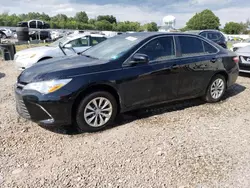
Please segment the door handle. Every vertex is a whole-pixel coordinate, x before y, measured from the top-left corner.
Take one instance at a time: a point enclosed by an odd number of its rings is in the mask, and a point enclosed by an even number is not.
[[[217,60],[217,58],[212,58],[210,61],[213,63],[215,63]]]
[[[171,69],[178,69],[179,67],[179,65],[175,64],[173,65],[172,65]]]

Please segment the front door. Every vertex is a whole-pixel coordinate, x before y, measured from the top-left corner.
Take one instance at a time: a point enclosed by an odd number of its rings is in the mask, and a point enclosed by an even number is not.
[[[175,52],[174,38],[172,36],[166,37],[167,36],[154,39],[141,48],[137,53],[147,55],[149,58],[149,63],[145,65],[141,65],[139,64],[133,67],[127,67],[122,70],[127,72],[128,77],[121,86],[123,93],[125,102],[129,107],[134,106],[145,106],[155,103],[162,102],[175,99],[177,97],[178,83],[178,66],[176,66],[177,62],[175,60],[176,57]]]

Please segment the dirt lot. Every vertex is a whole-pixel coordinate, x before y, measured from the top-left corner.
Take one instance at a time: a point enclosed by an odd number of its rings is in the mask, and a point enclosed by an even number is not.
[[[117,120],[116,125],[102,132],[91,134],[76,134],[73,129],[65,128],[46,130],[30,122],[18,117],[15,110],[15,104],[13,92],[13,85],[18,74],[11,63],[0,63],[0,187],[92,187],[177,187],[181,188],[192,187],[245,187],[250,188],[250,99],[250,76],[239,77],[237,84],[227,92],[225,99],[217,104],[204,104],[198,99],[171,104],[122,115]]]

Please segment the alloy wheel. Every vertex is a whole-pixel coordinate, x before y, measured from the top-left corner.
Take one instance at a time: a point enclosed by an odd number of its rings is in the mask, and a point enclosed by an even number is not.
[[[111,103],[107,98],[101,97],[97,97],[99,98],[95,98],[89,102],[86,106],[84,110],[84,118],[88,125],[92,127],[100,127],[104,125],[109,121],[111,117],[113,112],[113,108]]]
[[[221,78],[218,78],[212,83],[210,93],[211,91],[211,97],[214,99],[219,99],[222,95],[224,91],[225,87],[225,83],[224,82]]]

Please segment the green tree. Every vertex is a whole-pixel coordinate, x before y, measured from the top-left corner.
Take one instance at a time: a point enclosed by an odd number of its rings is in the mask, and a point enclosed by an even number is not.
[[[186,25],[186,29],[192,30],[196,30],[213,29],[219,29],[220,23],[220,19],[210,10],[207,9],[199,13],[197,13],[188,21]]]
[[[227,34],[241,34],[244,30],[245,27],[244,26],[242,23],[230,22],[228,23],[226,23],[224,28],[223,31]]]
[[[143,30],[150,31],[148,32],[158,31],[158,27],[156,23],[154,22],[150,22],[152,23],[148,23],[143,26]]]
[[[105,20],[112,24],[114,23],[118,23],[117,22],[116,18],[112,15],[100,15],[97,17],[97,21],[101,21]]]
[[[101,20],[103,21],[97,21],[95,24],[97,30],[103,30],[112,31],[113,29],[113,27],[111,23],[106,20]]]
[[[75,19],[77,22],[85,23],[88,23],[88,17],[86,13],[87,12],[82,11],[77,13],[76,12]]]
[[[89,19],[88,23],[94,25],[96,21],[95,19]]]

